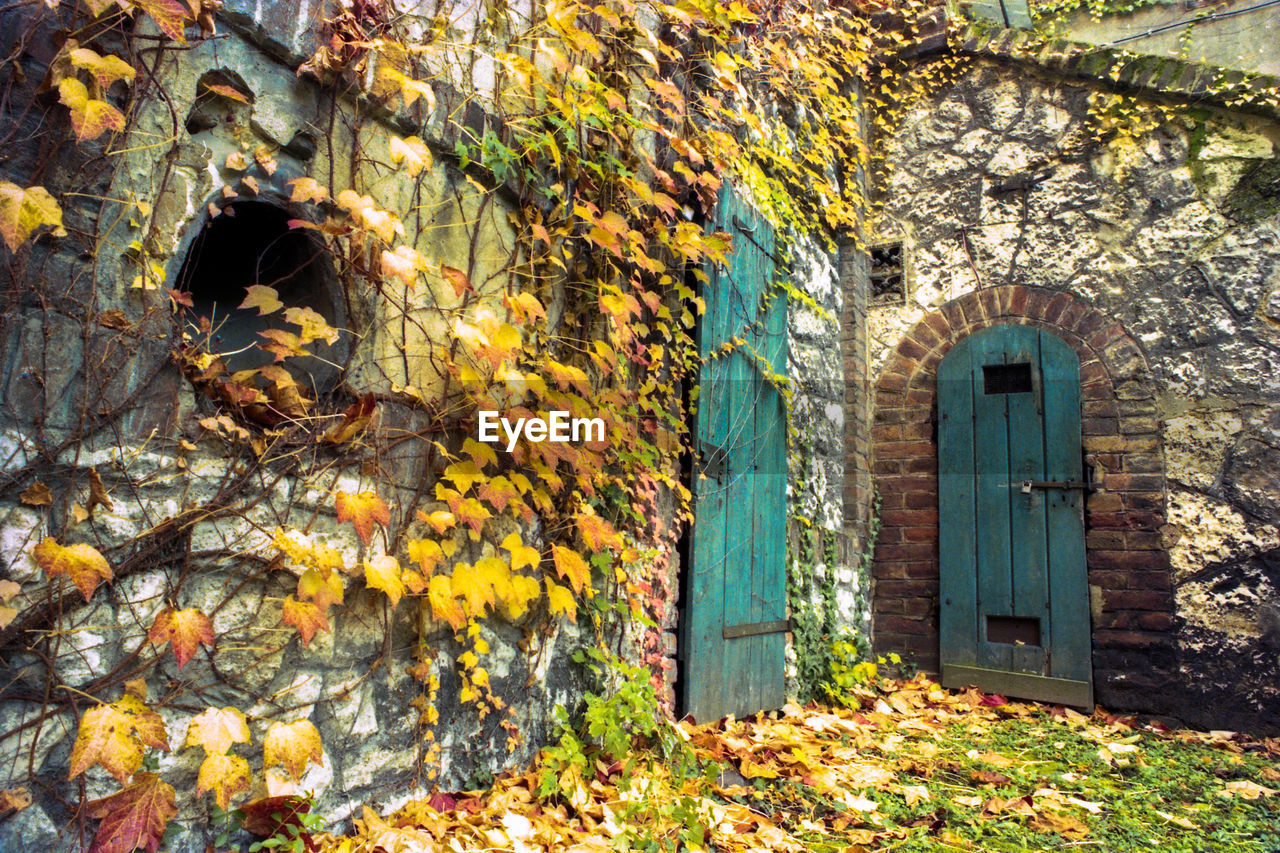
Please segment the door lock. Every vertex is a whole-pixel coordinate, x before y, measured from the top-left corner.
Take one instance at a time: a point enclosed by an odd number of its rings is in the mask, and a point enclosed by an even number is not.
[[[1091,483],[1073,480],[1061,481],[1045,481],[1023,480],[1021,484],[1021,493],[1026,494],[1031,494],[1033,489],[1048,489],[1069,490],[1094,491],[1096,487]]]

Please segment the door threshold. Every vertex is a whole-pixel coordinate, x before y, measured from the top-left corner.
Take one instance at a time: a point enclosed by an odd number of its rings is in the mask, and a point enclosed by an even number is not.
[[[1092,682],[1065,679],[970,666],[942,664],[941,685],[950,688],[962,688],[973,684],[983,691],[1051,704],[1061,704],[1093,711]]]

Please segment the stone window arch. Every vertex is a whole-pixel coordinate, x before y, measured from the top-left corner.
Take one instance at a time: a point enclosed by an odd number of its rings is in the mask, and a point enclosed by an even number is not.
[[[261,333],[273,329],[297,333],[299,328],[285,320],[286,308],[308,308],[320,314],[330,325],[342,330],[347,324],[347,313],[334,262],[320,237],[309,229],[290,225],[296,218],[285,206],[262,200],[237,200],[222,207],[216,216],[210,215],[189,245],[174,284],[176,290],[188,293],[191,303],[182,314],[189,335],[213,353],[220,355],[231,373],[271,364],[275,356],[259,347],[266,340]],[[334,345],[318,340],[307,346],[314,356],[289,358],[285,366],[315,397],[335,388],[350,349],[349,336],[343,332]],[[240,308],[249,286],[257,284],[273,287],[284,307],[265,316],[254,308]]]

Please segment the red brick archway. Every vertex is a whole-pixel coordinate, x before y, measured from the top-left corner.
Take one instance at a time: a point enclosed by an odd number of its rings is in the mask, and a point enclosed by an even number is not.
[[[1100,701],[1119,707],[1143,707],[1142,693],[1166,684],[1175,670],[1173,602],[1168,557],[1162,540],[1166,490],[1156,408],[1144,353],[1121,325],[1071,294],[1036,287],[1000,286],[969,293],[928,314],[905,335],[878,378],[872,439],[874,474],[881,501],[881,526],[873,567],[873,635],[877,652],[905,652],[922,670],[938,671],[938,498],[935,389],[937,367],[950,348],[967,335],[996,324],[1030,324],[1054,332],[1076,351],[1081,363],[1083,444],[1104,471],[1102,489],[1089,495],[1086,502],[1086,548],[1091,601],[1095,688]]]

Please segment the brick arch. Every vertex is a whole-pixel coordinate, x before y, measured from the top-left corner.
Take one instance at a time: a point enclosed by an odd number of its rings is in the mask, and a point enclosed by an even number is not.
[[[1086,549],[1091,601],[1095,693],[1102,702],[1118,707],[1141,705],[1141,693],[1167,681],[1173,669],[1173,601],[1168,556],[1163,543],[1166,487],[1154,393],[1144,353],[1121,325],[1072,294],[1035,287],[1001,285],[966,294],[927,314],[902,339],[877,380],[872,435],[873,471],[881,502],[881,526],[873,563],[873,635],[877,652],[907,652],[923,670],[938,672],[938,498],[935,391],[937,369],[943,357],[965,336],[991,326],[1011,323],[1039,326],[1061,337],[1080,357],[1083,447],[1103,468],[1102,488],[1086,497]]]

